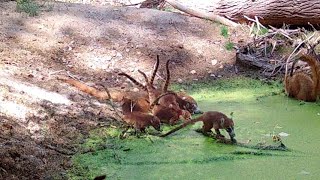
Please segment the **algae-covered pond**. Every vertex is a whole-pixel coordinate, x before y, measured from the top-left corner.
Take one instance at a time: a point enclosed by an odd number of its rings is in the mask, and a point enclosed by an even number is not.
[[[120,131],[115,128],[104,128],[93,131],[90,137],[83,146],[86,147],[103,149],[84,154],[79,154],[73,157],[74,168],[68,172],[70,179],[91,179],[95,176],[105,174],[108,179],[320,179],[320,146],[319,142],[320,114],[320,106],[316,103],[304,103],[286,97],[282,91],[283,87],[279,82],[264,83],[260,81],[246,78],[236,78],[229,80],[222,80],[209,83],[193,84],[175,88],[185,88],[198,102],[203,111],[215,110],[220,111],[233,118],[235,123],[236,139],[240,142],[247,144],[247,147],[218,143],[210,137],[206,137],[195,131],[202,126],[201,122],[183,129],[165,138],[149,135],[139,137],[131,136],[122,140],[118,138]],[[273,145],[272,135],[280,135],[283,143],[288,147],[289,151],[260,150],[249,147],[257,145]],[[168,131],[170,127],[163,127],[163,131]],[[151,127],[148,132],[155,132]]]

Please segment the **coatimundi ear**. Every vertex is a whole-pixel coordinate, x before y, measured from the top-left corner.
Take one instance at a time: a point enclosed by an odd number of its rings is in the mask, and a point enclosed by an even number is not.
[[[224,124],[225,120],[226,119],[222,118],[220,120],[220,126],[223,127],[224,127]]]
[[[186,97],[182,97],[182,100],[186,100],[187,98]]]

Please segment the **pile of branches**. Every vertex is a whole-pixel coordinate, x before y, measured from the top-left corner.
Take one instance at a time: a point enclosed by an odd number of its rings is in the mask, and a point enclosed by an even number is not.
[[[316,47],[320,42],[320,36],[316,37],[316,31],[312,34],[304,29],[300,28],[296,29],[290,29],[285,26],[282,28],[275,28],[273,27],[267,28],[259,23],[258,19],[249,19],[254,21],[250,29],[250,33],[252,37],[252,39],[249,43],[241,45],[240,43],[237,48],[237,53],[236,57],[237,63],[253,68],[261,70],[263,76],[268,77],[273,77],[279,75],[284,75],[287,66],[291,71],[292,59],[296,56],[293,54],[302,48],[308,49],[308,51],[312,50],[313,55],[318,55],[315,51]],[[296,67],[304,69],[305,64],[301,64],[296,66]]]

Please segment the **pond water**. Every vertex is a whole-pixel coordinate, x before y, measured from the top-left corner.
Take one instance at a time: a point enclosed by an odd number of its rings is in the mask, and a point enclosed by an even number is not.
[[[92,132],[91,138],[86,141],[85,146],[94,147],[103,144],[108,148],[90,153],[77,155],[73,159],[75,167],[69,173],[71,179],[88,179],[97,175],[106,174],[108,179],[320,179],[320,146],[319,142],[320,114],[320,106],[316,103],[303,103],[286,97],[282,91],[282,85],[276,82],[271,84],[245,78],[239,78],[208,84],[192,85],[190,94],[198,100],[199,105],[203,111],[220,111],[231,117],[230,112],[235,123],[236,141],[247,144],[247,147],[219,143],[214,140],[195,131],[202,126],[201,121],[178,131],[171,135],[164,138],[150,135],[143,136],[139,138],[131,136],[123,140],[117,139],[118,129],[102,129]],[[267,145],[274,145],[271,135],[279,135],[289,151],[261,150],[250,148],[258,144]],[[168,131],[171,127],[163,127],[164,131]],[[151,127],[149,132],[155,132]],[[224,135],[229,136],[222,130]]]

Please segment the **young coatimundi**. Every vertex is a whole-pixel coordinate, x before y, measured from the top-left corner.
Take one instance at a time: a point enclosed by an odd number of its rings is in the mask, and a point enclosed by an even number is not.
[[[157,117],[153,115],[147,113],[139,112],[130,112],[132,113],[128,113],[123,116],[124,121],[133,126],[136,130],[140,130],[141,132],[145,132],[145,129],[150,126],[153,126],[156,130],[160,131],[160,119]]]
[[[236,142],[235,138],[234,140],[235,135],[234,130],[234,124],[233,120],[229,118],[224,114],[220,112],[216,111],[209,111],[204,113],[200,116],[199,117],[186,122],[183,124],[164,134],[160,137],[164,137],[173,133],[185,127],[190,124],[193,124],[197,122],[202,121],[203,123],[202,130],[205,134],[211,131],[212,127],[214,129],[218,137],[224,137],[221,134],[219,129],[225,129],[228,133],[232,142]]]
[[[301,100],[309,102],[313,102],[317,100],[319,93],[318,91],[319,87],[319,63],[312,55],[304,54],[299,58],[299,59],[305,62],[307,62],[311,69],[311,77],[305,73],[300,72],[295,74],[293,74],[293,72],[294,66],[297,61],[297,60],[293,63],[291,71],[289,77],[286,71],[284,82],[285,80],[285,90],[288,96],[291,97]]]

